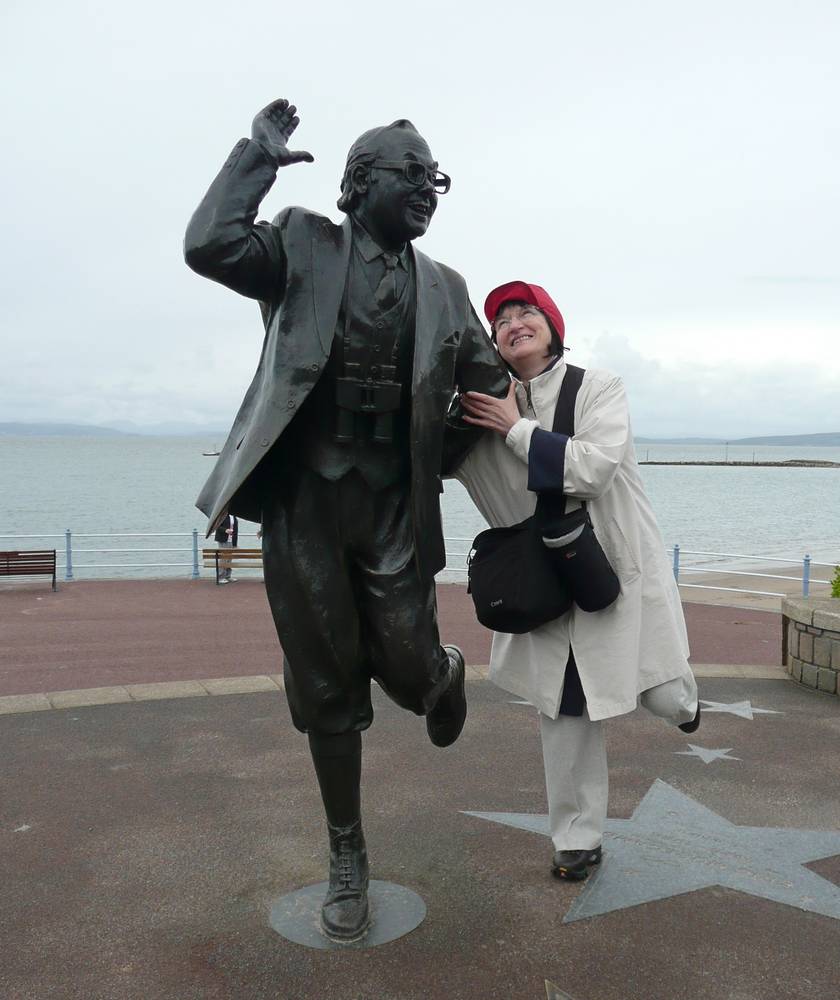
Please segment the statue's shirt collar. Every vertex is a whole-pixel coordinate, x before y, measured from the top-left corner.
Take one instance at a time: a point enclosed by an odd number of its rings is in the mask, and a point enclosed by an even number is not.
[[[360,223],[353,220],[352,228],[353,242],[365,263],[369,263],[376,258],[380,256],[385,252],[373,239]],[[408,243],[403,248],[402,252],[396,255],[399,263],[405,271],[408,271]]]

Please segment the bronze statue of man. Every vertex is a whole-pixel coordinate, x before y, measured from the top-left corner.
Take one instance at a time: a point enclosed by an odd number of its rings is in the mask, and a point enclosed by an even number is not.
[[[399,705],[425,717],[431,742],[444,747],[457,740],[465,719],[464,660],[457,647],[440,646],[433,575],[446,565],[439,506],[445,427],[448,454],[470,447],[477,433],[448,408],[456,389],[504,395],[510,380],[473,310],[462,277],[412,248],[411,241],[424,233],[449,182],[414,126],[404,119],[364,133],[349,150],[338,206],[348,217],[341,225],[302,208],[286,208],[271,222],[255,223],[258,207],[275,180],[278,168],[314,159],[309,153],[289,150],[287,143],[299,122],[295,107],[282,98],[263,109],[252,122],[251,139],[240,139],[189,223],[184,254],[191,269],[259,302],[266,334],[257,370],[214,469],[197,502],[213,527],[229,513],[261,523],[266,590],[284,655],[285,688],[294,726],[307,734],[327,818],[330,849],[329,889],[321,912],[322,928],[333,939],[348,941],[362,936],[368,925],[368,866],[360,814],[361,733],[372,723],[371,678]]]

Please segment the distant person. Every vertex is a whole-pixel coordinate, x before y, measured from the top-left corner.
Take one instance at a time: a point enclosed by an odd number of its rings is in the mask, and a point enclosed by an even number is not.
[[[601,611],[585,612],[575,605],[566,614],[529,633],[518,635],[494,633],[489,678],[506,690],[532,703],[539,712],[551,835],[554,848],[552,871],[557,878],[580,880],[600,861],[609,790],[603,720],[634,711],[639,701],[654,714],[691,733],[698,728],[700,712],[696,683],[688,663],[689,647],[679,594],[636,462],[625,391],[620,378],[606,371],[571,369],[564,360],[564,321],[552,298],[538,285],[514,280],[491,291],[484,309],[497,349],[514,377],[506,399],[468,391],[461,398],[467,421],[491,431],[462,462],[455,473],[491,527],[511,526],[534,513],[538,493],[566,494],[568,512],[585,502],[597,537],[619,579],[622,590],[613,604]],[[570,370],[582,380],[574,405],[574,436],[552,432],[555,408],[562,385]]]
[[[238,546],[238,519],[235,515],[227,514],[219,523],[214,533],[214,537],[221,551],[218,560],[219,566],[217,583],[226,584],[233,581],[231,559],[231,550]]]

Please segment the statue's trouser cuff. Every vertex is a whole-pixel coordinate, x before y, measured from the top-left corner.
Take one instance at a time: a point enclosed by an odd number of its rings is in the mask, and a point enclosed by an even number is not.
[[[298,468],[268,501],[263,510],[264,575],[269,602],[284,654],[285,689],[294,725],[301,731],[329,735],[366,729],[373,719],[369,683],[373,677],[397,704],[417,714],[425,714],[449,683],[450,669],[447,655],[440,645],[433,580],[421,580],[416,570],[408,483],[399,483],[374,491],[355,469],[333,482],[308,469]]]

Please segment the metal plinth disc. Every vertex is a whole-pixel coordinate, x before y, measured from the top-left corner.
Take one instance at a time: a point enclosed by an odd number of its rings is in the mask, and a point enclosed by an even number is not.
[[[279,934],[288,940],[308,947],[327,950],[344,949],[365,949],[393,941],[414,930],[425,919],[426,907],[421,897],[410,889],[390,882],[371,880],[368,893],[371,919],[371,924],[364,937],[355,942],[343,943],[333,941],[326,936],[320,926],[320,910],[328,888],[328,882],[315,884],[278,898],[271,903],[270,925]]]

